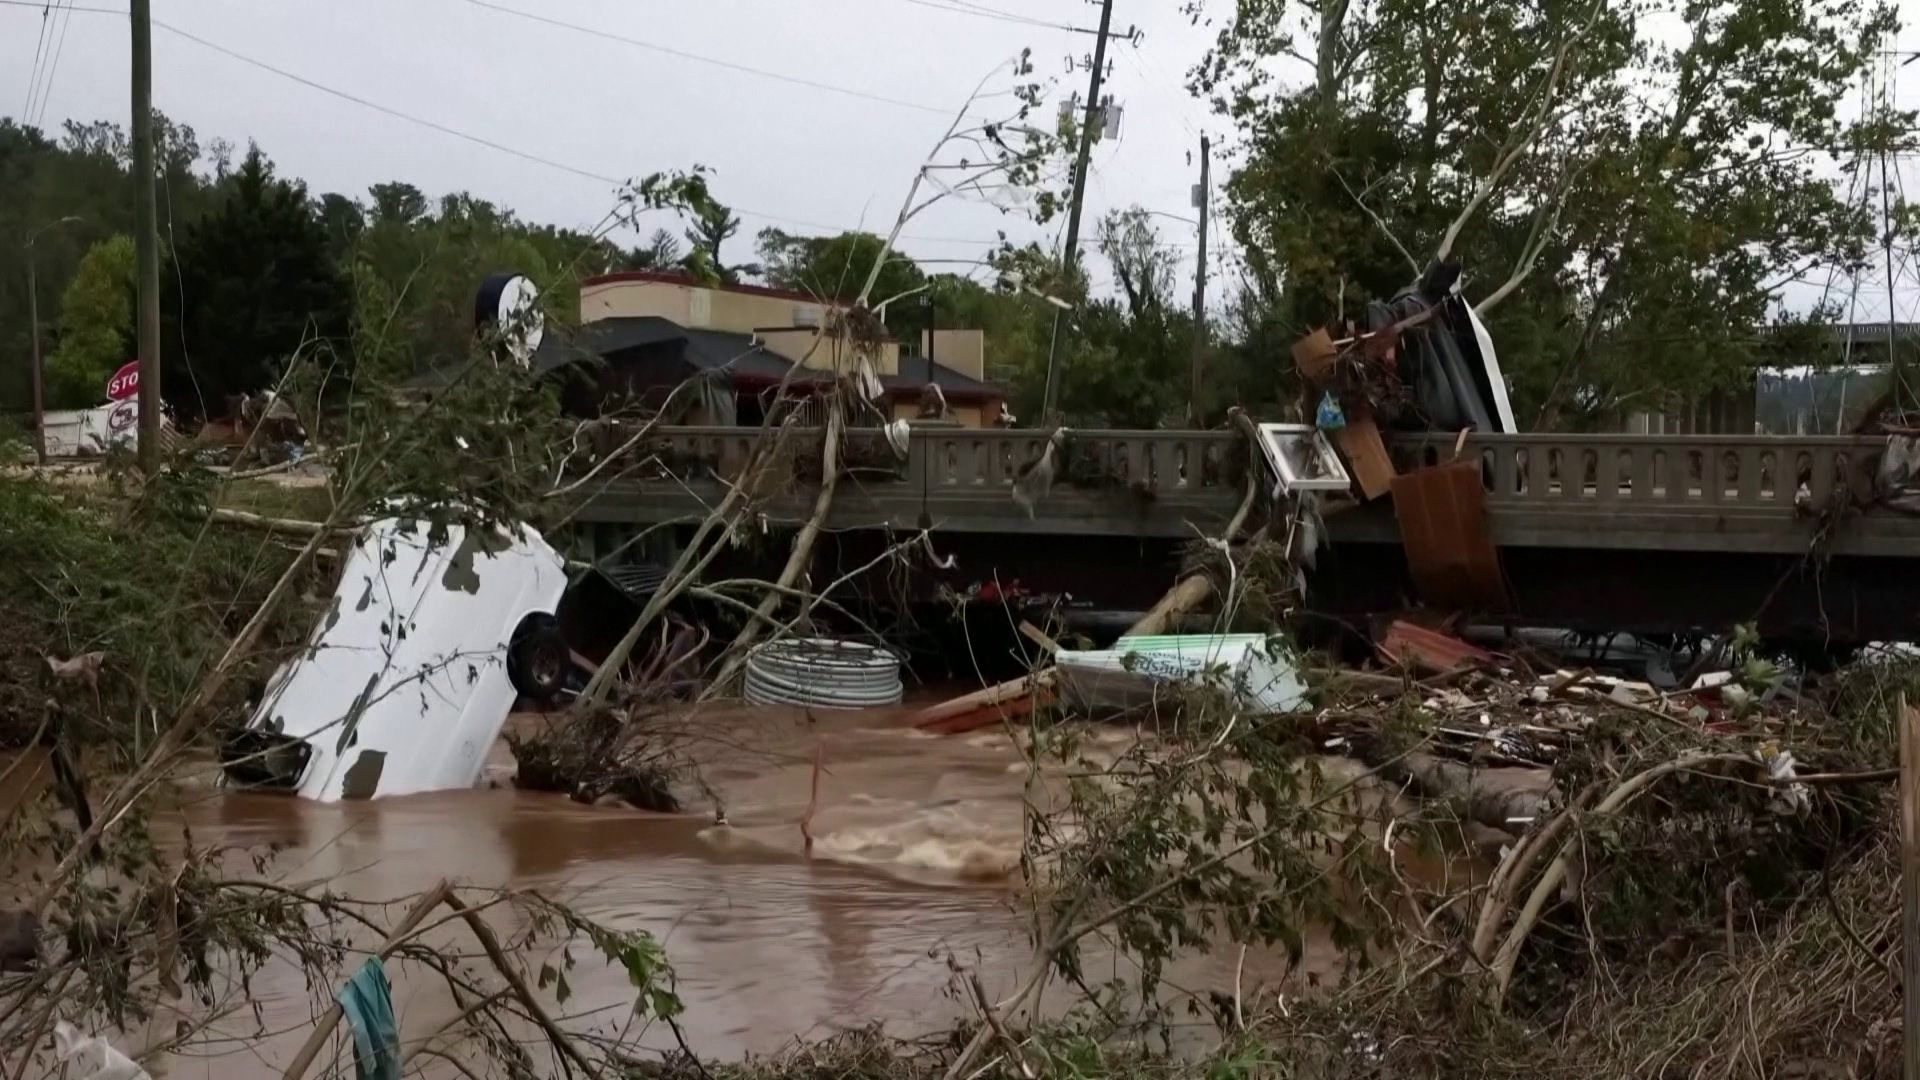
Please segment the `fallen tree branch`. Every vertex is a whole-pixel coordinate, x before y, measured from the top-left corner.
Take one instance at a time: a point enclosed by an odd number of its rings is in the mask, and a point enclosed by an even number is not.
[[[782,590],[790,589],[810,563],[812,552],[833,502],[839,476],[839,446],[842,424],[843,405],[836,394],[831,403],[822,456],[822,482],[811,516],[795,538],[787,561],[771,589],[764,596],[727,650],[731,657],[716,682],[727,685],[744,665],[747,653],[760,633],[761,620],[769,618],[780,603]]]
[[[374,954],[377,958],[385,959],[405,940],[433,909],[452,898],[451,885],[444,879],[420,896]],[[301,1080],[345,1014],[336,999],[318,1022],[284,1073],[282,1080]]]
[[[1203,604],[1214,595],[1213,581],[1205,570],[1196,570],[1181,579],[1143,616],[1127,632],[1127,636],[1163,634],[1175,620]],[[1256,430],[1243,410],[1235,407],[1228,415],[1248,439],[1249,460],[1243,499],[1219,537],[1223,543],[1231,544],[1245,524],[1258,497],[1261,458]],[[1264,535],[1264,528],[1256,532],[1255,539]]]
[[[41,917],[70,874],[89,856],[105,831],[122,817],[145,790],[158,780],[176,752],[184,748],[194,733],[205,709],[225,688],[241,656],[250,651],[272,616],[291,592],[295,578],[321,546],[328,533],[325,529],[314,532],[282,573],[256,611],[200,683],[196,691],[137,768],[108,794],[91,826],[85,829],[49,876],[28,910]]]
[[[522,977],[506,956],[494,932],[477,914],[449,891],[442,899],[470,928],[490,960],[533,1019],[542,1029],[558,1051],[592,1077],[600,1073],[587,1059],[535,998]]]
[[[1577,815],[1598,791],[1598,785],[1590,785],[1573,803],[1541,827],[1529,832],[1499,864],[1490,878],[1470,946],[1471,955],[1483,966],[1489,963],[1494,940],[1511,902],[1515,890],[1541,855],[1575,819]]]
[[[278,532],[283,532],[306,536],[351,534],[358,531],[356,527],[269,516],[231,508],[219,507],[211,510],[210,515],[212,521]]]
[[[1489,1004],[1497,1009],[1502,1006],[1518,955],[1549,901],[1568,874],[1575,840],[1569,839],[1561,847],[1557,856],[1536,885],[1491,964],[1492,983],[1488,991]],[[1615,813],[1665,776],[1711,764],[1759,765],[1755,758],[1741,754],[1693,752],[1642,771],[1619,784],[1593,809],[1595,814]]]

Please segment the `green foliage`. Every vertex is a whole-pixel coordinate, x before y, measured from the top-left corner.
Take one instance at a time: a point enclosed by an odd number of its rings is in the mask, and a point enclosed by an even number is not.
[[[60,309],[59,344],[46,362],[46,401],[50,408],[87,408],[104,400],[106,382],[115,371],[135,356],[131,333],[133,326],[135,248],[132,237],[117,234],[93,246],[82,259],[64,293]]]
[[[61,489],[31,476],[0,476],[0,624],[0,664],[7,676],[0,684],[0,743],[15,745],[31,736],[50,689],[44,657],[67,658],[97,651],[104,654],[97,695],[65,685],[55,690],[80,740],[136,748],[141,730],[154,733],[147,707],[166,717],[196,688],[203,672],[257,607],[292,553],[254,533],[202,529],[212,484],[202,471],[171,472],[132,503],[86,487]],[[276,620],[260,657],[249,658],[227,708],[250,675],[263,675],[283,647],[294,644],[306,629],[304,611],[296,604]]]
[[[39,285],[43,334],[54,324],[55,306],[85,256],[96,244],[132,231],[134,206],[128,168],[130,145],[124,129],[113,123],[67,124],[62,132],[43,131],[0,118],[0,411],[25,412],[30,402],[26,237],[36,236],[31,253]],[[162,181],[162,226],[176,236],[207,210],[224,182],[220,162],[229,149],[217,140],[204,150],[193,129],[156,115],[156,153]],[[78,219],[48,228],[68,216]]]
[[[828,300],[849,302],[858,298],[875,264],[879,262],[886,241],[880,236],[865,232],[849,232],[823,237],[798,236],[775,228],[762,229],[758,237],[758,252],[764,261],[766,282],[774,286],[803,292]],[[874,305],[901,296],[922,287],[927,277],[909,256],[894,251],[888,256],[869,298]]]
[[[1042,297],[1078,303],[1061,328],[1073,340],[1059,349],[1058,409],[1069,426],[1154,428],[1181,421],[1186,410],[1193,331],[1192,315],[1172,296],[1175,260],[1146,211],[1137,207],[1109,214],[1096,228],[1096,244],[1112,270],[1120,297],[1089,299],[1084,277],[1064,281],[1058,261],[1036,245],[1000,248],[990,259],[999,279],[991,298],[972,298],[971,307],[980,313],[1000,375],[1013,383],[1015,415],[1037,421],[1043,400],[1049,351],[1054,351],[1053,325],[1060,309]]]
[[[1385,814],[1363,788],[1326,772],[1305,729],[1285,717],[1246,717],[1228,693],[1192,683],[1162,700],[1152,729],[1159,733],[1111,750],[1078,725],[1035,726],[1032,757],[1069,777],[1065,803],[1049,815],[1030,811],[1022,864],[1028,877],[1047,877],[1045,926],[1095,925],[1138,976],[1093,995],[1099,1001],[1117,993],[1142,1006],[1153,1001],[1166,964],[1178,953],[1239,943],[1281,947],[1293,965],[1302,960],[1308,934],[1323,932],[1355,962],[1365,964],[1368,949],[1392,928],[1384,907],[1355,900],[1390,893],[1392,879],[1378,839]],[[1065,978],[1085,988],[1078,943],[1068,942],[1051,957]]]
[[[431,211],[418,191],[400,183],[372,187],[372,203],[350,249],[356,352],[363,362],[379,363],[396,381],[466,361],[475,340],[474,296],[486,277],[502,270],[522,273],[541,287],[549,317],[565,324],[577,318],[577,289],[572,287],[571,274],[575,259],[598,254],[593,238],[571,231],[527,224],[510,211],[466,193],[444,196]]]
[[[163,300],[165,354],[162,392],[177,412],[187,416],[226,415],[228,396],[269,389],[303,342],[343,339],[348,325],[350,296],[345,280],[329,256],[329,237],[300,183],[276,178],[272,165],[256,147],[248,152],[219,208],[187,230],[171,262],[178,288]]]
[[[1839,113],[1891,30],[1891,9],[1863,0],[1709,3],[1645,0],[1625,4],[1492,2],[1467,11],[1425,0],[1318,5],[1281,0],[1241,0],[1197,73],[1197,86],[1247,132],[1228,186],[1229,213],[1252,283],[1244,303],[1291,336],[1392,293],[1412,280],[1457,217],[1466,216],[1458,244],[1468,297],[1478,302],[1516,273],[1523,281],[1487,319],[1524,418],[1582,425],[1624,410],[1741,386],[1766,353],[1754,330],[1772,320],[1779,284],[1815,265],[1857,266],[1872,230],[1859,196],[1835,185],[1820,150],[1846,157],[1878,146],[1896,150],[1912,125],[1902,116],[1874,116],[1849,127]],[[1240,367],[1251,397],[1262,352],[1249,351]],[[1290,57],[1312,69],[1306,82],[1278,77]]]
[[[757,275],[761,269],[755,264],[730,265],[723,261],[721,248],[724,242],[737,234],[740,223],[737,215],[711,197],[703,197],[693,201],[690,208],[691,222],[685,234],[690,249],[686,265],[699,279],[716,281],[722,284],[736,284],[746,275]]]

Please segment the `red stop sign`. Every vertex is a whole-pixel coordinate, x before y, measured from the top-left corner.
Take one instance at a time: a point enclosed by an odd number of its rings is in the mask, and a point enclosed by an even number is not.
[[[110,401],[118,401],[127,399],[136,395],[138,391],[140,372],[139,360],[129,362],[115,372],[107,384],[107,396]]]

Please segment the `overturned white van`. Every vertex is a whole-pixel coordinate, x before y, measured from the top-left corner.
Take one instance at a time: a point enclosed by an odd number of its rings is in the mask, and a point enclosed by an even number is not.
[[[339,587],[304,649],[274,673],[249,721],[225,741],[222,756],[226,780],[232,786],[289,791],[325,803],[469,787],[477,783],[489,750],[519,695],[548,700],[562,689],[571,659],[554,614],[567,583],[564,560],[533,530],[483,532],[452,525],[435,533],[425,522],[388,519],[365,526],[344,562]]]

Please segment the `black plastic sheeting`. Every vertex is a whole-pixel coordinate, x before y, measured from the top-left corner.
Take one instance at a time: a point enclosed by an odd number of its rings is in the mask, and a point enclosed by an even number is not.
[[[1464,429],[1493,432],[1501,429],[1494,395],[1465,304],[1452,290],[1461,270],[1457,261],[1433,264],[1419,282],[1396,295],[1391,302],[1372,302],[1366,310],[1366,330],[1378,331],[1438,308],[1428,320],[1401,332],[1397,359],[1400,379],[1409,389],[1415,415],[1403,416],[1392,426],[1454,432]]]

